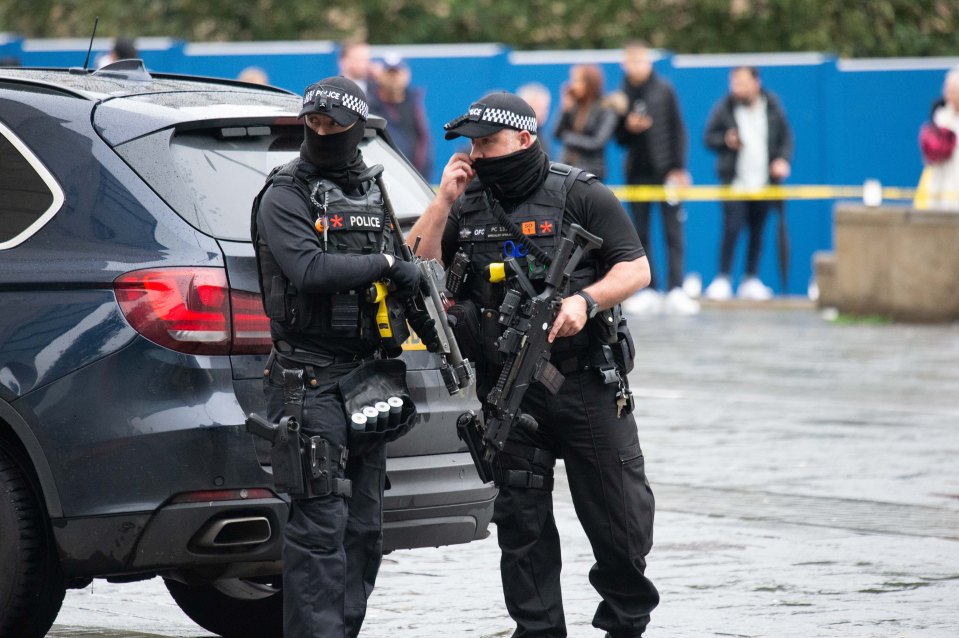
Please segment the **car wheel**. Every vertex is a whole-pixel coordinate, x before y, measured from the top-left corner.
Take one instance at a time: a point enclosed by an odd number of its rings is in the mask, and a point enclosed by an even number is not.
[[[29,480],[24,467],[10,451],[0,448],[0,567],[0,638],[40,638],[46,634],[59,612],[65,593],[65,587],[52,537],[36,491]]]
[[[181,610],[200,626],[224,638],[283,638],[282,590],[277,576],[274,580],[227,579],[203,585],[189,585],[165,578],[166,587]]]

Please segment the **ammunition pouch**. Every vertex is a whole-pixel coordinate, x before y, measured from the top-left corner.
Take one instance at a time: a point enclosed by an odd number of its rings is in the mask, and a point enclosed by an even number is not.
[[[368,425],[366,429],[348,428],[348,446],[352,455],[360,455],[381,444],[392,441],[408,433],[415,423],[416,410],[406,382],[406,367],[404,361],[397,359],[376,359],[364,363],[338,380],[338,387],[343,401],[347,423],[351,423],[354,414],[363,412],[363,407],[371,407],[380,402],[385,402],[392,397],[397,397],[403,401],[398,420],[389,420],[380,427]]]

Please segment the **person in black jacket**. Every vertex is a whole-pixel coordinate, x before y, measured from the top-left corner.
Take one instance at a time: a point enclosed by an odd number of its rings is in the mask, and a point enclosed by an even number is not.
[[[386,463],[385,439],[360,450],[351,439],[339,380],[384,353],[375,326],[375,311],[364,295],[374,281],[389,279],[392,295],[406,299],[422,285],[419,268],[394,256],[390,227],[384,213],[384,199],[359,149],[369,111],[365,94],[353,81],[331,76],[306,88],[300,115],[306,120],[300,156],[274,173],[254,208],[252,232],[260,280],[274,348],[266,365],[264,384],[269,420],[276,423],[283,416],[294,416],[315,450],[330,450],[310,453],[330,467],[305,478],[312,488],[303,494],[291,491],[290,515],[284,528],[283,561],[284,635],[299,638],[342,638],[358,636],[382,557],[382,511]]]
[[[762,88],[758,70],[753,67],[743,66],[732,70],[730,76],[730,93],[715,104],[707,122],[705,137],[706,146],[717,153],[717,173],[722,184],[749,191],[781,182],[790,175],[793,150],[793,135],[778,97]],[[749,227],[749,241],[744,275],[736,294],[742,298],[763,300],[772,297],[772,291],[761,282],[757,275],[769,202],[764,200],[724,201],[724,225],[718,274],[705,291],[706,298],[722,300],[732,298],[732,287],[730,277],[734,250],[741,228]]]
[[[610,99],[620,116],[616,134],[617,143],[627,148],[625,175],[629,185],[686,186],[691,182],[685,167],[687,144],[686,131],[675,91],[670,83],[655,73],[647,46],[641,40],[626,44],[623,66],[625,76],[621,90]],[[684,212],[678,201],[661,201],[661,206],[668,256],[666,311],[678,314],[696,314],[700,305],[685,294],[682,288],[684,273],[684,237],[683,224]],[[625,309],[640,313],[657,312],[662,305],[662,297],[656,292],[657,280],[653,271],[653,280],[649,288],[624,304]],[[640,201],[631,203],[633,218],[640,240],[649,254],[652,244],[649,235],[651,201]]]

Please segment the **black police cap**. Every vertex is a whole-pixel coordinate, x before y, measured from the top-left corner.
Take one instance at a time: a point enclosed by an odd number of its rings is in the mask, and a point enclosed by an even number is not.
[[[341,75],[324,79],[309,86],[304,90],[303,103],[299,118],[311,113],[318,113],[329,117],[340,126],[350,126],[360,119],[364,121],[368,118],[369,108],[366,96],[357,84]]]
[[[534,110],[523,99],[514,94],[506,92],[494,92],[484,96],[477,102],[471,105],[467,112],[444,125],[445,139],[449,140],[461,136],[471,138],[485,137],[507,128],[537,134],[537,123]]]

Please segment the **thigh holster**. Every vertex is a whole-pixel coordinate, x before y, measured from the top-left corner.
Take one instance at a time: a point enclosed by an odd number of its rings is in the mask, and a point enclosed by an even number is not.
[[[507,440],[501,453],[497,454],[494,460],[493,467],[494,484],[498,487],[510,487],[524,489],[535,489],[547,491],[552,491],[554,483],[553,472],[556,456],[548,450]]]

